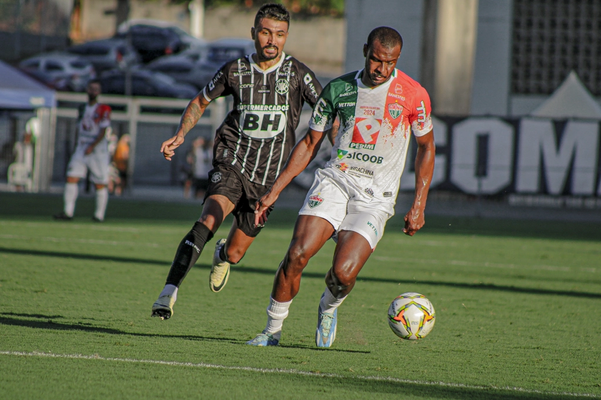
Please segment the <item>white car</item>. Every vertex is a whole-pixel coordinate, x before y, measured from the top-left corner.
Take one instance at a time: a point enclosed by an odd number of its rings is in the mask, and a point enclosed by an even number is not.
[[[56,52],[54,53],[46,53],[37,55],[24,60],[19,63],[19,67],[26,71],[40,71],[56,80],[65,79],[67,89],[72,91],[81,92],[85,91],[86,87],[88,81],[96,77],[96,73],[92,64],[86,60],[74,55]]]

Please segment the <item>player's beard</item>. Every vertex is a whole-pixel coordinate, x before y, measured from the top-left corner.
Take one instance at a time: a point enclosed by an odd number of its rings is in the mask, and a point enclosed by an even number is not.
[[[261,49],[261,58],[266,61],[272,60],[278,58],[281,54],[278,47],[277,46],[269,45],[270,46],[266,46]],[[265,50],[267,49],[274,49],[276,50],[275,55],[271,54],[266,54]]]

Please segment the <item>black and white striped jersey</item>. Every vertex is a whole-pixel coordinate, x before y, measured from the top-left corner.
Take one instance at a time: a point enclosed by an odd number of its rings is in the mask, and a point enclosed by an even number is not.
[[[284,166],[290,153],[296,142],[295,130],[298,125],[303,104],[307,102],[313,109],[323,88],[312,71],[305,65],[293,57],[283,54],[280,62],[267,70],[261,70],[250,55],[227,63],[221,68],[203,90],[204,97],[209,101],[221,96],[232,95],[234,100],[233,108],[228,114],[216,133],[214,148],[214,165],[221,164],[229,165],[241,172],[249,181],[262,185],[271,186]]]

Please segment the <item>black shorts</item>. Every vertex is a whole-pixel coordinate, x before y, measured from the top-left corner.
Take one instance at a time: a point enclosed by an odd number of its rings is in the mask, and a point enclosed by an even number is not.
[[[256,237],[263,227],[255,227],[255,212],[256,202],[267,192],[268,187],[248,181],[242,174],[232,168],[222,165],[217,165],[214,169],[209,172],[209,183],[207,191],[205,195],[205,199],[212,195],[222,195],[228,198],[235,206],[232,213],[236,220],[239,229],[250,237]],[[273,206],[267,210],[266,216],[273,210]]]

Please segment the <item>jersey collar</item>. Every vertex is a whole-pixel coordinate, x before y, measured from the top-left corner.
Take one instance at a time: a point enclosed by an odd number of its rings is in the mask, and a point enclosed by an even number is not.
[[[282,53],[279,62],[266,70],[261,69],[258,65],[254,60],[252,56],[252,54],[248,56],[251,66],[258,71],[265,74],[272,72],[277,69],[282,65],[284,61],[287,56],[284,51]]]
[[[358,88],[366,89],[375,90],[381,87],[389,87],[390,83],[397,77],[398,73],[396,67],[388,80],[384,83],[376,87],[372,88],[368,87],[362,82],[361,77],[364,70],[364,68],[356,72],[355,78],[357,85]]]

